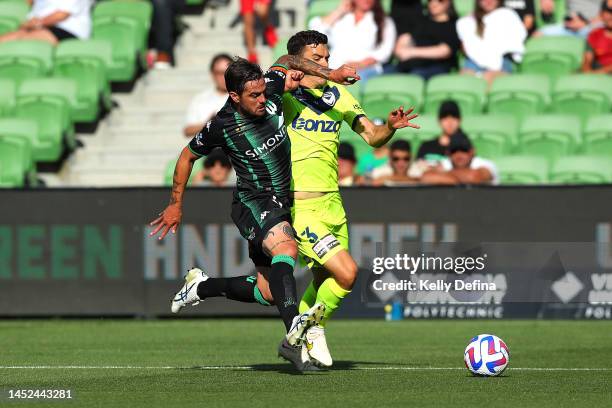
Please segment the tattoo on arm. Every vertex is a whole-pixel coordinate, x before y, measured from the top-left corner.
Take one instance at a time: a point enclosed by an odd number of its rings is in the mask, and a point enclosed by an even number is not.
[[[293,240],[295,239],[295,233],[292,227],[288,224],[284,224],[282,227],[282,230],[285,235],[289,238]]]
[[[325,79],[329,79],[329,74],[333,71],[330,69],[322,66],[316,63],[294,55],[284,55],[277,60],[277,63],[285,65],[290,69],[298,70],[303,72],[304,74],[316,76],[321,77]]]

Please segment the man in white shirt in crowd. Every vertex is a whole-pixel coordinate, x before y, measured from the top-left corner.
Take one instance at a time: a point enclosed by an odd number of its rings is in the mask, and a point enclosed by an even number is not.
[[[224,75],[227,68],[233,59],[227,54],[217,54],[212,60],[210,66],[210,70],[214,85],[214,87],[200,93],[193,98],[188,109],[185,126],[183,132],[186,137],[192,137],[202,129],[203,125],[211,119],[223,106],[227,100],[228,96]]]
[[[495,185],[499,184],[498,172],[496,167],[493,162],[476,156],[474,148],[470,140],[462,131],[458,131],[451,138],[449,146],[449,159],[442,160],[441,164],[441,168],[433,169],[425,173],[421,179],[421,184],[443,184],[447,185],[466,184],[488,184]]]
[[[90,36],[92,24],[91,19],[91,12],[92,0],[28,0],[32,7],[27,20],[22,24],[18,30],[0,36],[0,42],[19,40],[39,40],[48,42],[55,46],[60,41],[67,39],[85,39]]]

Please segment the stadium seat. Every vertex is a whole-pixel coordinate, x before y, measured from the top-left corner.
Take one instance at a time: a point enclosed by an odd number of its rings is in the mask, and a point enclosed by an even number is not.
[[[521,72],[525,73],[542,74],[554,78],[575,72],[580,67],[583,57],[585,43],[584,39],[572,36],[543,36],[529,39],[526,44],[526,50],[520,68]]]
[[[26,161],[26,152],[23,144],[11,138],[5,138],[0,134],[0,187],[7,188],[24,187],[25,175],[26,170],[24,164]]]
[[[494,158],[507,155],[513,152],[517,142],[518,125],[515,117],[507,115],[484,115],[480,116],[471,116],[465,117],[462,121],[461,127],[469,137],[473,143],[478,156],[486,158]]]
[[[418,110],[422,103],[423,95],[424,83],[423,79],[415,75],[399,74],[391,74],[378,76],[368,80],[363,90],[362,99],[364,109],[370,118],[377,118],[386,120],[390,111],[402,105],[406,108],[414,106]]]
[[[0,35],[16,30],[22,22],[26,19],[29,9],[28,5],[24,2],[0,1]]]
[[[33,120],[29,119],[9,118],[0,118],[0,137],[6,140],[10,139],[15,141],[15,143],[22,144],[24,149],[22,159],[24,160],[23,167],[26,173],[30,185],[37,185],[37,177],[34,154],[35,149],[40,149],[40,143],[38,127],[37,123]]]
[[[477,114],[481,113],[484,105],[487,84],[484,79],[473,76],[452,74],[446,75],[438,75],[429,80],[426,89],[426,99],[424,111],[430,114],[437,114],[438,107],[444,100],[451,99],[456,101],[460,108],[462,115]]]
[[[144,53],[146,52],[149,32],[151,26],[151,22],[153,14],[153,8],[151,2],[138,0],[117,0],[98,3],[94,9],[93,14],[94,25],[97,21],[109,19],[122,18],[131,19],[137,23],[137,40],[138,48]]]
[[[55,57],[54,76],[70,78],[76,81],[78,106],[74,114],[75,121],[82,122],[91,122],[96,120],[99,114],[100,100],[108,110],[111,106],[111,93],[107,75],[107,67],[112,66],[112,46],[107,40],[67,40],[61,42],[57,47]]]
[[[474,1],[470,0],[454,0],[454,2],[453,3],[458,16],[461,17],[468,15],[472,13],[474,9]]]
[[[9,79],[4,79],[0,78],[0,117],[9,115],[12,111],[15,105],[16,93],[16,87],[15,82]]]
[[[495,114],[511,114],[521,118],[529,114],[543,113],[548,105],[550,98],[550,81],[548,77],[543,75],[518,74],[498,77],[493,83],[488,96],[488,112]]]
[[[308,27],[308,24],[312,18],[325,16],[327,15],[337,8],[340,2],[339,0],[313,0],[308,7],[306,21],[306,27]]]
[[[55,161],[59,159],[63,151],[64,145],[72,151],[76,146],[72,117],[72,112],[77,105],[76,86],[75,81],[64,78],[45,78],[28,80],[23,83],[19,89],[17,101],[16,116],[27,119],[31,118],[37,121],[39,128],[42,148],[34,151],[34,158],[38,161]]]
[[[273,61],[275,61],[282,56],[287,54],[287,48],[288,38],[281,38],[274,47],[273,50]]]
[[[545,184],[548,180],[549,165],[548,161],[544,158],[536,156],[504,156],[495,159],[495,163],[499,172],[501,184]]]
[[[44,76],[51,70],[53,62],[52,60],[53,46],[44,41],[26,40],[0,43],[0,78],[10,78],[14,80],[18,83],[26,79]]]
[[[605,156],[609,158],[612,157],[612,114],[607,114],[590,117],[587,122],[583,133],[584,143],[584,153],[591,155],[598,155]]]
[[[93,18],[93,38],[107,40],[112,44],[113,56],[113,62],[108,71],[108,76],[111,81],[130,81],[136,76],[137,60],[144,68],[145,64],[144,60],[147,46],[147,40],[151,22],[152,12],[152,7],[149,2],[141,1],[118,0],[99,3],[94,9]]]
[[[569,156],[559,158],[553,163],[550,174],[550,181],[554,183],[568,184],[608,183],[612,181],[612,161],[608,158],[597,156]]]
[[[545,115],[531,116],[526,118],[521,125],[519,133],[519,152],[524,154],[537,155],[548,158],[549,160],[556,159],[557,157],[571,154],[575,152],[581,144],[580,133],[580,122],[578,118],[574,116],[549,114]]]
[[[339,136],[340,142],[347,142],[351,144],[354,148],[357,159],[361,158],[364,155],[372,151],[374,149],[366,143],[360,135],[355,132],[350,128],[348,124],[343,122],[341,127]]]
[[[415,129],[409,127],[397,130],[392,140],[401,139],[410,141],[415,157],[421,144],[425,141],[432,139],[440,135],[441,131],[437,116],[433,115],[419,115],[413,122],[419,125],[421,129]]]
[[[561,113],[578,115],[584,120],[590,115],[610,112],[612,105],[612,78],[608,75],[580,74],[560,77],[555,84],[552,94],[551,110],[557,113]]]
[[[173,182],[173,178],[174,172],[176,166],[177,160],[172,160],[168,162],[164,176],[164,185],[168,186],[172,186]],[[189,179],[188,184],[192,184],[194,175],[203,169],[203,164],[205,159],[201,159],[194,162],[191,174]]]

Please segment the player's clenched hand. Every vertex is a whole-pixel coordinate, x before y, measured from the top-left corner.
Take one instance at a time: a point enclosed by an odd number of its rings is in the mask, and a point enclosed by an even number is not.
[[[421,127],[417,124],[409,122],[418,116],[418,114],[412,114],[414,108],[411,108],[404,112],[404,107],[400,106],[398,109],[391,111],[388,117],[387,121],[387,125],[390,129],[394,130],[403,128],[408,127],[416,128],[417,129]]]
[[[180,206],[176,204],[170,204],[160,215],[159,217],[150,223],[150,227],[151,226],[156,228],[150,233],[150,236],[154,236],[161,231],[161,235],[157,239],[162,240],[170,230],[173,234],[176,233],[179,224],[180,224],[182,217],[182,210]]]
[[[345,64],[338,68],[331,71],[329,75],[329,79],[330,81],[345,85],[349,85],[357,82],[360,78],[355,68]]]
[[[285,87],[284,92],[292,91],[298,88],[299,84],[299,82],[303,79],[304,75],[305,74],[301,71],[293,70],[289,70],[287,73],[285,81]]]

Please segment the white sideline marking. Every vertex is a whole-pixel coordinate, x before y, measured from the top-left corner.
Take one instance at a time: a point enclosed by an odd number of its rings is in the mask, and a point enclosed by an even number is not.
[[[50,369],[80,369],[103,370],[201,370],[257,370],[257,367],[249,366],[197,366],[189,367],[185,366],[181,367],[171,366],[77,366],[73,365],[57,366],[52,366],[40,365],[38,366],[0,366],[0,369],[12,370],[15,369],[33,369],[37,370]],[[410,371],[436,371],[467,370],[463,367],[415,367],[393,366],[385,366],[381,367],[352,367],[347,370],[378,371],[389,370]],[[612,368],[558,368],[536,367],[509,367],[508,369],[512,371],[612,371]]]

